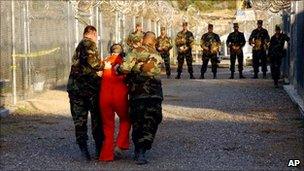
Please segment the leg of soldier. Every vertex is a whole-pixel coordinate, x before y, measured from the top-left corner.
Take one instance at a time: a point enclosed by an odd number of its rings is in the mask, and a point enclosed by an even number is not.
[[[243,59],[244,61],[243,52],[241,52],[241,53],[237,55],[238,63],[239,77],[240,79],[245,78],[243,75],[243,61],[244,63]]]
[[[204,75],[207,70],[208,65],[209,61],[209,57],[208,57],[205,55],[203,55],[202,58],[202,62],[201,73],[201,77],[199,78],[204,79]]]
[[[213,56],[211,59],[212,71],[213,75],[213,79],[216,79],[217,78],[217,74],[218,62],[217,56]]]
[[[130,116],[132,127],[132,140],[134,144],[135,149],[135,153],[139,151],[140,148],[143,148],[140,146],[139,139],[141,139],[142,138],[143,122],[144,121],[143,116],[144,106],[141,105],[139,100],[132,100],[134,101],[130,101]]]
[[[102,129],[102,121],[100,113],[99,104],[99,102],[98,93],[97,93],[94,95],[89,99],[88,100],[90,109],[91,119],[91,126],[93,138],[95,142],[96,153],[99,154],[102,143],[104,136]]]
[[[260,52],[261,65],[262,65],[263,78],[266,78],[267,68],[267,61],[266,50],[265,52],[264,50]]]
[[[183,69],[184,59],[184,55],[180,54],[179,53],[177,58],[178,62],[177,75],[177,77],[175,78],[179,79]]]
[[[166,71],[166,75],[169,77],[171,75],[170,62],[170,55],[168,54],[162,54],[163,59],[165,64]]]
[[[259,55],[258,51],[256,51],[254,50],[252,54],[252,63],[254,71],[254,77],[252,78],[258,78],[259,68],[259,62],[260,64],[259,59]]]
[[[69,94],[70,102],[70,108],[72,116],[74,122],[75,128],[76,141],[82,153],[82,156],[86,158],[88,160],[90,160],[90,155],[88,151],[87,144],[88,137],[87,132],[87,127],[88,111],[88,107],[85,102],[85,98],[82,97]]]
[[[236,54],[231,54],[230,57],[230,68],[231,74],[230,79],[233,79],[234,77],[235,68]]]
[[[189,75],[190,73],[190,78],[193,79],[194,79],[193,72],[193,65],[192,64],[193,60],[191,52],[190,54],[189,52],[186,56],[186,61],[188,69]]]

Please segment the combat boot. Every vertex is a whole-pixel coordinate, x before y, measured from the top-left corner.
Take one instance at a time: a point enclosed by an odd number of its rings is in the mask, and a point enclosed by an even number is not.
[[[87,161],[90,161],[91,159],[90,153],[89,153],[88,149],[87,144],[80,144],[79,147],[81,152],[81,156]]]
[[[231,72],[231,77],[230,75],[229,79],[234,79],[234,72]]]
[[[148,163],[148,161],[146,159],[145,154],[146,150],[142,149],[140,149],[138,155],[137,159],[135,161],[136,164],[139,165],[143,165]]]
[[[239,72],[239,77],[240,79],[244,79],[247,78],[243,76],[242,72]]]
[[[200,79],[204,79],[205,78],[203,73],[202,75],[201,73]]]
[[[176,77],[174,78],[176,79],[180,79],[181,77],[181,73],[178,73]]]

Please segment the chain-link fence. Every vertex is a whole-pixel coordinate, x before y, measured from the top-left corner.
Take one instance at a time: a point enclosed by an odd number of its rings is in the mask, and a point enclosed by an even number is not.
[[[0,62],[1,68],[0,73],[2,85],[1,88],[7,102],[15,102],[22,99],[32,97],[37,92],[43,91],[44,89],[59,86],[65,84],[70,64],[71,49],[73,48],[74,37],[70,34],[74,32],[74,15],[69,3],[65,1],[0,1],[1,17],[1,45]]]

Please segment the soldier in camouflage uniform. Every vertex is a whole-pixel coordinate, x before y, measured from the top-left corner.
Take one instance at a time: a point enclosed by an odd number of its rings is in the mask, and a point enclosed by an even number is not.
[[[140,23],[136,23],[136,27],[134,32],[130,33],[126,40],[126,42],[129,48],[129,51],[132,51],[132,49],[136,48],[142,45],[142,41],[144,34],[143,30],[142,32],[142,27]]]
[[[234,23],[234,32],[233,32],[229,34],[226,43],[228,48],[229,46],[230,50],[230,68],[231,74],[230,79],[233,79],[234,77],[235,67],[236,57],[238,61],[239,78],[241,79],[245,78],[242,73],[243,69],[243,52],[242,48],[243,48],[246,42],[245,38],[243,33],[238,31],[239,25],[238,27],[238,23]]]
[[[267,30],[262,27],[263,26],[263,22],[262,20],[258,20],[257,24],[258,26],[257,28],[253,30],[250,36],[249,40],[249,44],[253,46],[253,52],[252,50],[253,59],[254,79],[257,79],[258,77],[260,62],[261,61],[263,76],[263,78],[266,78],[267,68],[267,62],[266,51],[268,44],[270,38]]]
[[[104,67],[99,56],[96,45],[97,35],[95,27],[91,26],[87,26],[84,30],[84,37],[78,45],[72,60],[72,64],[71,69],[67,86],[67,91],[69,95],[70,103],[70,108],[75,127],[76,141],[80,148],[83,157],[90,161],[90,155],[88,151],[87,142],[88,137],[87,132],[87,126],[88,112],[90,111],[91,116],[92,128],[92,132],[96,147],[96,152],[98,153],[103,140],[103,136],[100,117],[100,113],[98,107],[98,98],[100,83],[100,78],[97,73]]]
[[[194,37],[192,32],[188,31],[187,27],[188,25],[188,23],[187,22],[183,22],[183,30],[179,32],[178,33],[176,37],[175,42],[178,52],[178,58],[177,56],[178,63],[177,74],[176,79],[180,79],[185,58],[188,67],[188,71],[190,75],[190,79],[195,79],[195,77],[193,75],[193,68],[192,64],[193,60],[192,53],[192,47],[191,47],[194,41]]]
[[[278,79],[279,81],[281,71],[280,70],[282,59],[283,58],[285,57],[286,53],[286,49],[284,49],[284,45],[286,41],[287,43],[290,39],[286,34],[282,33],[280,28],[281,27],[277,26],[275,28],[275,34],[271,37],[269,49],[269,53],[268,54],[270,59],[271,69],[272,79],[273,77],[275,87],[278,87]]]
[[[143,46],[135,48],[132,52],[129,53],[121,66],[117,68],[118,73],[123,73],[128,74],[129,99],[130,109],[130,114],[132,125],[132,139],[136,150],[134,151],[136,164],[146,164],[145,152],[151,148],[158,126],[162,120],[162,109],[161,105],[163,98],[162,86],[161,81],[157,76],[160,74],[161,70],[160,66],[163,62],[162,58],[159,55],[155,48],[156,42],[156,35],[152,32],[146,32],[143,41]]]
[[[156,48],[158,52],[159,52],[165,63],[166,72],[167,78],[170,78],[171,73],[170,64],[170,52],[169,52],[172,47],[172,43],[171,38],[166,35],[166,29],[165,27],[161,27],[161,34],[157,39]]]
[[[201,40],[201,46],[203,50],[202,61],[201,74],[200,79],[204,79],[204,75],[207,70],[209,60],[211,60],[213,76],[214,80],[216,78],[218,63],[219,63],[218,54],[221,43],[219,35],[214,33],[213,30],[213,26],[214,25],[210,24],[208,26],[208,32],[202,35]]]

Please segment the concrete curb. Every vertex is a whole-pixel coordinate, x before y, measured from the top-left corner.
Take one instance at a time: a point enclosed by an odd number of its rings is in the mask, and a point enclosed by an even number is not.
[[[304,119],[304,99],[300,97],[300,96],[295,89],[294,86],[290,85],[285,85],[283,86],[285,91],[286,91],[293,103],[297,105],[300,111],[302,119],[303,117]]]

